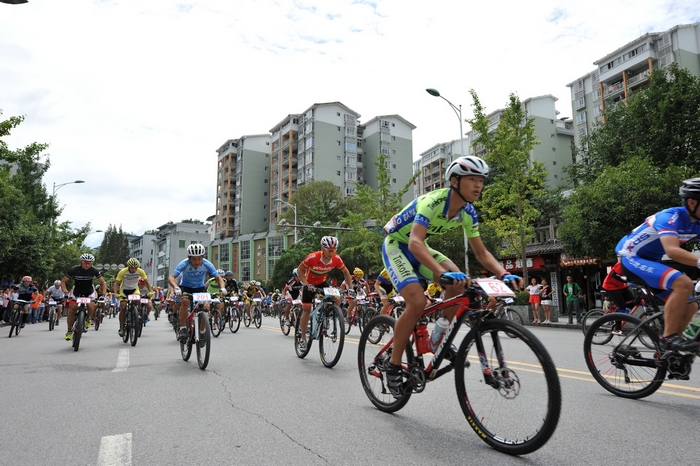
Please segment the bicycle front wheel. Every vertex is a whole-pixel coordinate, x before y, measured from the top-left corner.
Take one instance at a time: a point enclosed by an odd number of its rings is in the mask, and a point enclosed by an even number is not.
[[[240,318],[241,310],[235,307],[230,308],[230,313],[229,328],[231,333],[236,333],[240,327],[241,320]]]
[[[325,367],[330,368],[334,367],[341,357],[345,338],[343,315],[338,307],[329,305],[322,311],[326,314],[322,316],[322,326],[319,332],[319,349],[321,361]]]
[[[554,433],[559,420],[561,409],[561,388],[556,368],[548,352],[539,340],[528,330],[521,326],[502,319],[495,319],[479,322],[467,335],[460,346],[455,363],[455,378],[457,394],[461,408],[469,424],[479,437],[496,450],[513,455],[527,454],[535,451],[544,445]]]
[[[387,384],[386,371],[393,348],[393,338],[387,330],[394,327],[395,319],[388,316],[378,316],[367,323],[360,337],[358,349],[358,368],[361,383],[366,394],[374,406],[384,412],[390,413],[395,412],[403,408],[411,397],[412,392],[409,388],[398,400],[391,394]],[[406,371],[413,360],[413,350],[410,340],[402,357],[402,365]]]
[[[300,318],[297,318],[295,325],[294,343],[295,351],[298,357],[304,359],[308,354],[312,346],[311,327],[311,317],[309,317],[309,322],[305,333],[302,337],[302,332],[300,328]],[[302,341],[302,339],[306,339],[306,344],[305,349],[300,348],[300,344]]]
[[[612,313],[598,319],[590,327],[584,340],[584,357],[589,370],[598,383],[608,391],[620,397],[636,399],[652,395],[662,384],[666,374],[666,364],[658,364],[662,353],[658,346],[659,336],[646,324],[636,317],[620,313]],[[653,343],[653,350],[646,347],[649,342]],[[605,343],[596,343],[596,339]],[[605,335],[604,339],[599,337]]]
[[[522,326],[524,323],[523,319],[519,312],[511,308],[505,307],[503,314],[503,319],[514,322]],[[507,333],[506,335],[511,338],[516,338],[519,336],[516,334]]]
[[[212,324],[211,329],[211,333],[214,338],[218,338],[221,333],[223,329],[223,325],[221,315],[219,310],[215,309],[211,311],[211,318]]]
[[[199,333],[198,340],[196,346],[196,352],[199,368],[202,370],[206,369],[209,360],[212,334],[209,324],[209,320],[206,312],[199,312],[197,319],[198,319]]]
[[[85,311],[79,311],[76,315],[76,321],[75,328],[73,332],[73,345],[74,351],[78,351],[81,339],[82,334],[85,328],[85,322],[86,318]]]
[[[49,319],[49,331],[51,331],[54,329],[55,325],[55,320],[56,318],[55,313],[55,309],[53,308],[52,307],[49,311],[48,315]]]
[[[100,325],[102,317],[101,311],[99,309],[97,310],[96,310],[94,322],[94,330],[97,331],[99,330]]]
[[[254,320],[254,324],[257,329],[261,328],[262,320],[262,313],[260,309],[261,308],[256,308],[253,318]]]
[[[139,316],[139,312],[136,306],[131,306],[128,312],[130,312],[131,316],[129,331],[129,335],[131,346],[135,346],[140,335],[141,322]]]
[[[583,316],[581,324],[581,328],[585,336],[589,328],[594,322],[606,313],[601,309],[592,309]]]

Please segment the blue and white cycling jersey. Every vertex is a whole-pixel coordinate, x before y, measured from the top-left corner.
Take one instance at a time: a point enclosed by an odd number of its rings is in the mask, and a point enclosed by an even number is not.
[[[189,288],[201,288],[205,286],[205,278],[207,273],[213,277],[215,277],[219,275],[215,266],[208,260],[204,259],[201,265],[196,268],[191,265],[189,259],[185,259],[177,265],[172,274],[176,277],[182,276],[181,286]]]
[[[660,262],[665,253],[660,238],[664,236],[677,236],[681,245],[696,237],[700,236],[700,221],[692,222],[686,208],[682,206],[667,209],[648,217],[643,224],[634,229],[631,233],[622,238],[615,248],[617,254],[621,256],[636,256],[653,261]]]

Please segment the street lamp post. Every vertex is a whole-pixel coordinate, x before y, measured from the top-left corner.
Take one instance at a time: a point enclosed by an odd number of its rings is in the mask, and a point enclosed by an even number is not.
[[[297,233],[297,212],[296,205],[293,205],[279,198],[275,198],[274,201],[282,203],[288,206],[293,209],[294,215],[294,243],[296,244],[298,240]]]
[[[465,156],[464,148],[463,143],[463,127],[462,125],[463,121],[462,117],[461,104],[457,107],[451,102],[440,94],[438,90],[431,88],[425,89],[430,95],[441,98],[447,102],[453,110],[457,116],[459,120],[460,130],[460,134],[461,156]],[[469,274],[468,263],[468,258],[467,254],[468,248],[468,240],[465,234],[464,240],[465,250],[465,273]]]
[[[456,114],[459,120],[460,130],[461,156],[467,155],[464,153],[463,138],[464,134],[463,133],[461,104],[458,106],[456,106],[443,96],[439,92],[438,90],[431,88],[425,89],[430,95],[441,98],[447,102]]]
[[[83,180],[74,180],[76,181],[72,181],[59,184],[57,185],[54,181],[53,185],[52,198],[56,199],[55,198],[56,192],[62,187],[71,184],[81,184],[86,182]],[[52,233],[53,227],[53,217],[52,217],[50,223],[51,231]]]

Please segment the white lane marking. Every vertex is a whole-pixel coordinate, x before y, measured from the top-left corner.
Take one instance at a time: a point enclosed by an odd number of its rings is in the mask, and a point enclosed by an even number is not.
[[[132,433],[102,437],[97,464],[99,466],[132,466]]]
[[[126,371],[129,365],[129,349],[120,349],[118,357],[117,364],[115,368],[112,372],[117,372]]]

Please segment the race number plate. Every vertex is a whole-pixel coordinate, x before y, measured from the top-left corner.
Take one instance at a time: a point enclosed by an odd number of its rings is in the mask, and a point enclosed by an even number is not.
[[[325,296],[340,297],[340,292],[337,288],[333,287],[326,287],[325,289],[324,287],[324,292]]]
[[[194,302],[211,302],[211,294],[207,293],[193,293],[192,297]]]
[[[139,303],[146,304],[150,301],[146,298],[141,298]]]
[[[395,295],[393,298],[395,302],[399,303],[403,303],[404,302],[404,298],[400,295]]]
[[[488,296],[500,297],[514,297],[515,293],[509,288],[502,281],[494,279],[486,278],[482,278],[474,280],[484,291]]]
[[[260,298],[254,298],[251,300],[255,303],[259,303],[263,300]]]
[[[52,300],[50,300],[49,303],[50,306],[55,305],[56,305],[56,301]]]
[[[293,301],[292,299],[292,304],[295,305],[301,305],[302,303],[303,302],[299,299],[294,299]]]
[[[140,295],[132,294],[133,295],[129,295],[128,298],[129,301],[140,301],[141,298]]]
[[[509,297],[503,300],[506,304],[510,304],[514,303],[514,299]]]
[[[229,299],[231,302],[235,302],[238,301],[239,298],[236,296],[232,296],[234,297],[230,297]]]
[[[89,297],[78,297],[77,299],[76,297],[76,302],[79,304],[89,304],[91,301]]]

